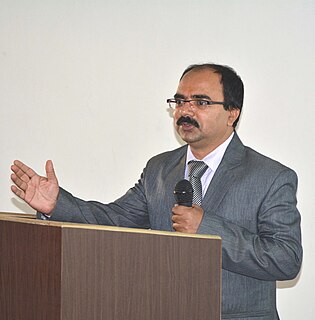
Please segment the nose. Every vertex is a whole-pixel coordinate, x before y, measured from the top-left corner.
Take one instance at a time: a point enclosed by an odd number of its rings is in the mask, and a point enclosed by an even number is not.
[[[191,115],[195,113],[195,109],[193,105],[190,101],[186,101],[182,107],[180,109],[180,113],[184,115]]]

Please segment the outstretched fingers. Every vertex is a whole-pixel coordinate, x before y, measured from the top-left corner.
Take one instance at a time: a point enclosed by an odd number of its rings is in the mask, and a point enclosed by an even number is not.
[[[17,187],[24,191],[27,189],[29,178],[27,182],[25,181],[26,179],[24,176],[24,180],[21,178],[16,174],[12,174],[11,176],[11,180],[14,182]],[[15,193],[17,194],[16,191]]]
[[[12,185],[11,188],[12,192],[22,199],[24,200],[25,196],[25,192],[18,188],[14,185]]]
[[[22,180],[27,183],[34,175],[36,175],[35,171],[20,161],[19,160],[15,160],[13,165],[11,166],[11,170],[13,171],[16,176]]]
[[[11,169],[13,173],[11,175],[11,180],[16,184],[11,186],[11,188],[12,192],[22,199],[25,199],[25,193],[28,187],[28,185],[30,181],[36,174],[33,170],[19,160],[15,160],[12,166],[11,165]]]

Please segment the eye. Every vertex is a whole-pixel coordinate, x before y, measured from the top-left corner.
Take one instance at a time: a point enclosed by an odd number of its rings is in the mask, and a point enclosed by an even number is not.
[[[201,107],[205,106],[208,106],[210,103],[210,101],[206,100],[196,100],[196,105],[199,106],[203,106]]]
[[[177,106],[182,106],[184,104],[184,100],[182,99],[174,99],[175,102]]]

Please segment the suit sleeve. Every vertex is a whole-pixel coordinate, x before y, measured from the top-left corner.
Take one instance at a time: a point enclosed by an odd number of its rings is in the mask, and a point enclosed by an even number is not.
[[[51,215],[50,220],[70,222],[96,224],[138,228],[150,228],[147,206],[146,197],[144,192],[143,181],[145,173],[143,173],[138,183],[123,196],[117,200],[106,205],[96,201],[85,201],[73,196],[72,194],[61,188],[58,198],[57,204]]]
[[[262,280],[270,281],[291,279],[295,277],[299,271],[301,265],[302,257],[301,235],[300,228],[300,215],[296,207],[296,198],[297,178],[295,173],[291,170],[283,170],[275,179],[264,197],[260,206],[259,212],[253,212],[252,216],[257,218],[257,232],[250,231],[246,228],[224,218],[209,210],[205,210],[204,216],[198,231],[198,233],[219,235],[222,239],[222,262],[223,268],[229,271]]]

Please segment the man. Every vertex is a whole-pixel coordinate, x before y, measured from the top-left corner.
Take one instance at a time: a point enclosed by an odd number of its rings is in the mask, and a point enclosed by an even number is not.
[[[53,220],[112,225],[194,233],[220,235],[222,239],[222,319],[272,320],[278,318],[276,307],[276,280],[285,280],[294,278],[300,270],[302,255],[300,228],[300,216],[296,206],[296,196],[297,178],[293,171],[279,163],[266,157],[243,145],[234,130],[241,111],[243,100],[243,84],[240,78],[231,68],[213,64],[191,65],[182,76],[174,99],[168,99],[170,106],[174,106],[174,124],[178,133],[187,145],[173,151],[163,153],[149,160],[137,184],[119,199],[109,204],[82,201],[60,188],[51,161],[47,161],[46,168],[47,178],[39,176],[31,169],[19,161],[15,161],[12,167],[13,192],[33,207]],[[202,167],[201,185],[195,187],[196,195],[199,187],[201,205],[195,204],[191,207],[176,205],[173,195],[174,185],[183,178],[192,179],[192,167],[196,164]]]

